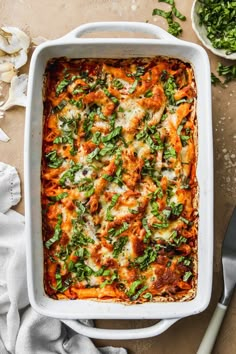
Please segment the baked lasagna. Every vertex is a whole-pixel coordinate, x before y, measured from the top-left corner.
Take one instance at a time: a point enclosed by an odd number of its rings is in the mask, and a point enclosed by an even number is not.
[[[158,56],[149,58],[109,59],[80,59],[54,58],[47,63],[44,80],[44,112],[41,178],[42,192],[42,227],[44,250],[44,285],[46,294],[55,299],[84,299],[121,302],[126,304],[167,301],[188,301],[195,297],[197,284],[198,186],[196,176],[197,148],[197,126],[195,109],[197,96],[193,70],[190,64],[174,58]]]

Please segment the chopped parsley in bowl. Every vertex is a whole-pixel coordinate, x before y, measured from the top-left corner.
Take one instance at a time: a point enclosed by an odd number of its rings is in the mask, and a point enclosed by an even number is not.
[[[201,42],[216,55],[229,59],[234,60],[236,59],[236,1],[212,0],[195,0],[192,7],[191,17],[192,19],[192,27]]]

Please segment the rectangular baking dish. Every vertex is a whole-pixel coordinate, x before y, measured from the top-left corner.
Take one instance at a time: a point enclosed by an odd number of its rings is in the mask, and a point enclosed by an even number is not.
[[[64,321],[82,334],[95,338],[124,339],[144,338],[160,334],[180,318],[199,313],[207,307],[210,300],[212,284],[213,238],[213,166],[210,68],[207,55],[204,49],[198,45],[177,39],[158,27],[150,24],[134,22],[101,22],[82,25],[60,39],[49,41],[37,47],[33,54],[30,67],[28,89],[28,102],[26,112],[25,143],[25,200],[28,288],[30,303],[35,310],[44,315],[66,320],[77,319],[163,319],[154,326],[142,329],[126,330],[110,330],[90,328],[76,321]],[[197,177],[199,186],[199,223],[198,246],[198,281],[196,297],[192,301],[161,303],[149,303],[130,305],[125,305],[120,303],[100,302],[85,300],[55,300],[48,297],[44,292],[43,279],[43,249],[41,225],[41,185],[40,176],[42,141],[43,95],[43,77],[47,61],[52,58],[64,56],[70,58],[117,58],[152,57],[159,55],[173,57],[188,62],[192,65],[195,75],[198,96],[197,102],[198,146]],[[156,39],[126,38],[79,38],[84,34],[96,31],[113,31],[115,30],[148,33],[153,35]]]

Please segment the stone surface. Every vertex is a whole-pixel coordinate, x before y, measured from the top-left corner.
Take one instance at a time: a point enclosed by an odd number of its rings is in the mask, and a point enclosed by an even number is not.
[[[214,253],[214,277],[212,297],[211,302],[207,310],[200,314],[180,320],[167,331],[158,337],[143,340],[125,341],[95,341],[99,346],[108,345],[123,346],[127,348],[130,354],[192,354],[196,352],[217,302],[220,296],[222,287],[221,272],[221,246],[225,231],[236,200],[236,103],[235,99],[236,83],[232,82],[226,87],[217,86],[212,88],[213,117],[215,194],[214,209],[215,214],[214,223],[215,232]],[[157,16],[152,17],[152,10],[157,7],[164,9],[168,8],[167,4],[160,3],[156,0],[72,0],[68,1],[64,0],[42,0],[38,1],[32,0],[14,0],[8,1],[0,0],[0,10],[1,16],[0,25],[15,26],[25,31],[32,37],[42,36],[50,39],[59,38],[81,24],[96,21],[136,21],[152,23],[166,29],[166,24],[164,19]],[[24,131],[24,108],[16,108],[8,111],[4,119],[0,120],[0,126],[12,139],[7,143],[0,142],[0,160],[15,166],[19,172],[23,187],[23,153]],[[230,354],[236,352],[236,297],[234,297],[228,311],[212,354]],[[175,0],[176,6],[187,17],[187,21],[182,23],[183,31],[182,39],[200,44],[192,29],[190,15],[192,0]],[[97,324],[104,327],[125,328],[136,328],[153,324],[155,321],[106,321],[98,320]],[[212,71],[216,72],[217,63],[232,64],[232,62],[216,57],[208,51]],[[16,209],[24,214],[24,197]],[[28,64],[20,72],[27,72]],[[120,34],[115,33],[116,38]]]

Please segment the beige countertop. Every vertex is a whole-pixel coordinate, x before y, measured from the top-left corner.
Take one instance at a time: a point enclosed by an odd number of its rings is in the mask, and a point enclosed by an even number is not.
[[[212,92],[214,145],[214,174],[215,178],[214,197],[214,235],[215,239],[214,246],[214,276],[212,297],[209,307],[203,313],[180,320],[162,335],[150,339],[127,341],[94,341],[99,345],[110,345],[126,347],[130,354],[191,354],[196,352],[216,304],[220,296],[222,287],[221,272],[221,245],[229,219],[236,201],[236,118],[234,114],[236,110],[235,92],[236,88],[236,82],[230,82],[226,88],[219,86],[213,87]],[[166,29],[166,24],[164,19],[157,16],[152,17],[152,10],[157,7],[165,9],[166,5],[160,3],[156,0],[66,0],[39,0],[14,0],[8,1],[0,0],[1,25],[15,26],[20,28],[32,37],[44,36],[48,39],[59,38],[81,24],[96,21],[136,21],[152,23]],[[15,108],[8,111],[5,116],[0,122],[0,126],[12,139],[7,143],[0,142],[0,160],[16,167],[21,177],[22,187],[24,182],[23,171],[24,116],[26,110],[22,108]],[[212,354],[231,354],[236,352],[236,297],[234,297],[228,311]],[[190,15],[192,0],[176,0],[176,6],[187,17],[187,21],[182,23],[183,30],[182,39],[199,43],[197,38],[192,29]],[[110,321],[98,320],[97,324],[104,327],[117,328],[136,328],[149,325],[156,321]],[[232,64],[232,62],[220,59],[208,51],[212,71],[216,72],[217,63]],[[15,209],[24,214],[24,198]],[[26,65],[21,72],[28,72],[28,66]]]

